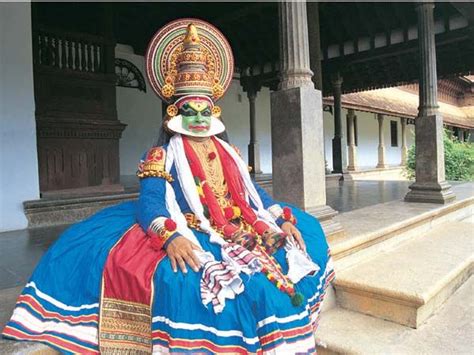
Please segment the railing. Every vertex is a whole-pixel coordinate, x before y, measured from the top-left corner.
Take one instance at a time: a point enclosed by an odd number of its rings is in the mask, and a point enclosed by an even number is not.
[[[111,59],[113,63],[113,43],[107,40],[103,37],[79,33],[72,33],[42,28],[36,28],[33,33],[33,57],[35,65],[39,65],[84,72],[99,73],[103,73],[110,72],[109,64]],[[112,58],[107,58],[111,55]]]

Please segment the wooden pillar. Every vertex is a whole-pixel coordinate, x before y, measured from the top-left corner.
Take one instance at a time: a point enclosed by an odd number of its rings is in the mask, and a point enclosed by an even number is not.
[[[345,166],[343,163],[343,148],[342,121],[342,83],[343,81],[341,76],[338,73],[332,80],[334,96],[334,136],[332,142],[333,171],[333,173],[342,173]]]
[[[355,113],[353,109],[349,109],[347,114],[348,130],[349,131],[348,136],[349,140],[348,151],[348,164],[347,171],[357,171],[357,148],[355,144],[355,121],[356,117]]]
[[[252,166],[252,174],[260,174],[262,173],[260,165],[260,153],[259,144],[257,139],[256,128],[256,112],[255,108],[256,104],[257,91],[254,87],[253,90],[247,91],[247,95],[249,102],[250,140],[248,147],[248,163],[251,168]]]
[[[378,163],[376,167],[379,168],[386,168],[387,166],[385,162],[385,147],[383,129],[384,115],[380,114],[377,114],[378,126],[378,142],[379,140],[378,147]]]
[[[259,144],[257,139],[256,116],[256,99],[258,91],[261,89],[261,85],[259,81],[254,77],[247,75],[242,74],[240,81],[243,89],[247,93],[247,97],[249,101],[249,114],[250,138],[248,146],[248,164],[252,169],[251,174],[260,174],[262,173],[260,165],[260,151]]]
[[[415,123],[416,165],[416,182],[410,186],[410,191],[405,197],[405,201],[414,202],[446,203],[452,201],[455,197],[450,185],[445,180],[444,152],[443,139],[443,119],[438,110],[437,90],[436,53],[433,8],[434,10],[434,3],[420,3],[416,6],[418,21],[419,64],[419,111]]]

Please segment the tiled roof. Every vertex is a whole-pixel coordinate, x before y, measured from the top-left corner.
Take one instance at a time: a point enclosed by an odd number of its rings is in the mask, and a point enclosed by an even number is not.
[[[418,111],[418,95],[395,87],[347,94],[342,95],[342,106],[345,108],[350,108],[361,111],[380,113],[392,116],[412,118],[416,118]],[[440,110],[445,123],[456,126],[466,128],[474,128],[474,106],[457,106],[447,103],[439,102]],[[333,97],[324,98],[324,103],[333,103]]]

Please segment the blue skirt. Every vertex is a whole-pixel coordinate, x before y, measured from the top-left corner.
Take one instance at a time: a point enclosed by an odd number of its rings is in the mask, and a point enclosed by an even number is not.
[[[334,276],[329,250],[324,234],[318,221],[313,217],[296,208],[292,207],[310,256],[321,269],[314,275],[304,277],[296,286],[296,290],[304,295],[305,300],[301,306],[293,306],[289,297],[277,289],[261,272],[250,277],[243,275],[245,291],[234,299],[226,301],[224,310],[216,315],[211,306],[205,307],[202,303],[200,291],[201,272],[194,272],[189,267],[187,274],[173,272],[168,257],[161,261],[154,275],[154,285],[152,319],[153,353],[260,353],[270,352],[286,354],[315,352],[314,333],[317,327],[321,304],[327,286]],[[43,342],[65,353],[98,353],[98,327],[102,272],[110,250],[130,227],[136,223],[136,202],[128,202],[103,210],[86,220],[70,227],[44,255],[19,298],[12,317],[2,332],[6,338]],[[221,260],[220,247],[210,243],[207,234],[194,232],[204,250],[214,253],[216,260]],[[286,274],[288,268],[284,252],[282,248],[274,255]]]

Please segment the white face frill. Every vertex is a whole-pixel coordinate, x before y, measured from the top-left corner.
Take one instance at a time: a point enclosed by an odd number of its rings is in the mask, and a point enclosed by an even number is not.
[[[167,124],[169,129],[174,132],[184,135],[196,137],[210,137],[221,133],[225,131],[225,127],[221,120],[215,117],[211,116],[211,122],[209,131],[205,133],[194,133],[187,130],[183,128],[182,121],[182,115],[177,115],[169,120]]]

